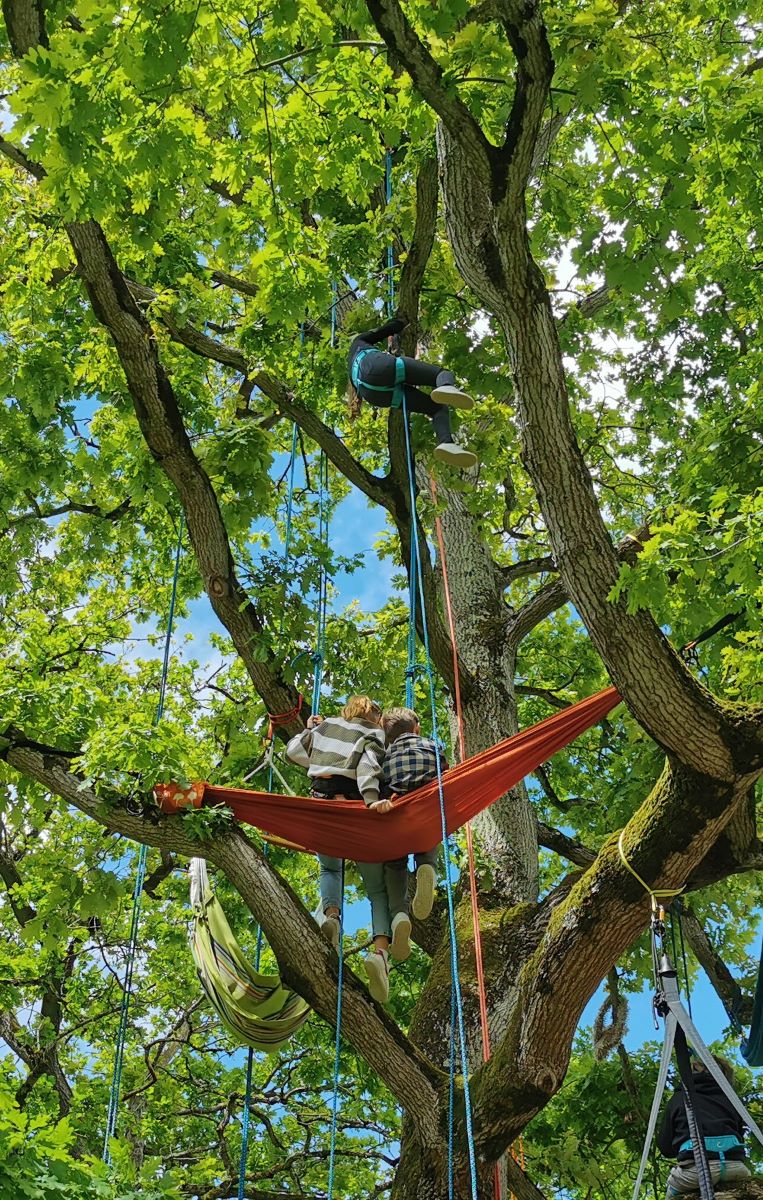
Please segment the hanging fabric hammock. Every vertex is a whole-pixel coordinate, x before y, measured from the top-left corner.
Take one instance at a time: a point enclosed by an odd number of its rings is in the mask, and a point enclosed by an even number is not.
[[[259,974],[249,963],[231,930],[222,907],[211,889],[205,859],[195,858],[190,863],[191,903],[195,914],[191,948],[202,989],[225,1026],[238,1041],[259,1051],[272,1052],[281,1048],[305,1022],[310,1011],[306,1003],[295,993],[283,987],[278,976]]]
[[[226,804],[238,819],[310,852],[362,862],[383,862],[437,846],[442,836],[437,781],[397,799],[392,810],[384,815],[369,811],[361,801],[320,799],[280,795],[197,783],[186,789],[174,784],[158,784],[153,791],[163,812],[176,812],[187,806]],[[553,715],[456,766],[445,775],[444,786],[447,832],[454,832],[503,795],[519,781],[598,722],[621,701],[615,688],[610,687]]]
[[[762,946],[751,1024],[748,1038],[742,1042],[740,1049],[743,1056],[749,1066],[759,1067],[763,1066],[763,946]]]

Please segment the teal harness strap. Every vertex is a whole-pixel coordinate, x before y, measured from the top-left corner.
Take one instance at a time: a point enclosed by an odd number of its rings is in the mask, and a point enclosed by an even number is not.
[[[386,385],[375,385],[362,380],[360,376],[360,369],[362,361],[368,353],[381,353],[371,348],[367,348],[359,351],[353,362],[351,376],[353,386],[358,390],[362,388],[368,391],[388,393],[392,390],[392,398],[391,407],[398,409],[402,407],[404,396],[405,370],[405,360],[400,357],[395,357],[395,382],[392,388]]]
[[[720,1166],[720,1179],[723,1178],[725,1167],[725,1152],[732,1149],[743,1148],[743,1144],[736,1135],[723,1135],[719,1136],[707,1136],[703,1138],[705,1149],[718,1154]],[[690,1138],[679,1146],[679,1153],[685,1151],[693,1151],[693,1143]]]

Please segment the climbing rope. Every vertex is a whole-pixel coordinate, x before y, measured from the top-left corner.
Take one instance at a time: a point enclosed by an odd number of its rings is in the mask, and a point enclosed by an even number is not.
[[[117,1034],[102,1157],[107,1166],[111,1162],[110,1141],[115,1135],[119,1106],[130,1003],[136,955],[143,886],[145,881],[148,847],[143,843],[139,848],[132,901],[132,909],[118,1030]],[[154,728],[160,723],[164,710],[170,662],[171,642],[175,613],[184,528],[184,521],[182,513],[179,522],[169,606],[165,635],[162,667],[157,704],[152,724]]]
[[[687,1007],[690,1017],[692,1017],[691,990],[682,918],[682,904],[680,898],[676,897],[670,909],[670,928],[674,962],[678,962],[680,955],[684,984],[687,1000]],[[678,931],[678,938],[675,936]]]
[[[391,237],[387,247],[387,276],[388,292],[387,301],[389,318],[393,316],[395,305],[394,256],[394,245]],[[387,147],[385,155],[385,198],[388,209],[392,199],[392,151]]]
[[[416,580],[411,582],[418,591],[424,647],[424,672],[428,680],[432,733],[436,748],[437,776],[442,838],[444,848],[446,889],[449,923],[451,970],[453,994],[452,1000],[459,1037],[461,1068],[463,1079],[466,1129],[472,1199],[478,1200],[477,1174],[469,1080],[469,1067],[464,1023],[463,1002],[459,971],[455,916],[454,892],[451,867],[451,844],[447,828],[443,784],[442,760],[439,750],[439,735],[436,700],[436,687],[432,666],[421,560],[416,552]],[[419,533],[414,472],[407,405],[403,397],[402,408],[405,438],[412,540],[417,547]],[[453,1137],[454,1111],[452,1101],[448,1113],[449,1161],[449,1195],[453,1195]],[[451,1047],[455,1036],[454,1026],[451,1022]],[[455,1067],[455,1052],[451,1049],[451,1064]],[[454,1090],[452,1086],[450,1092],[452,1098]]]
[[[279,768],[274,761],[275,729],[278,724],[289,723],[298,716],[302,708],[303,698],[300,693],[297,705],[287,713],[269,715],[268,746],[264,759],[244,780],[248,779],[264,766],[268,766],[267,790],[272,793],[274,774],[286,792],[292,792]],[[250,1047],[248,1051],[244,1103],[242,1118],[242,1140],[240,1154],[237,1200],[245,1200],[246,1173],[249,1143],[251,1096],[254,1050]],[[293,421],[288,475],[286,517],[282,561],[285,574],[290,554],[294,506],[295,470],[298,442],[298,425]],[[255,973],[260,970],[263,941],[263,929],[258,925],[255,954]],[[283,634],[286,609],[285,603],[281,613],[279,629],[279,639]],[[300,358],[304,345],[304,323],[300,327]],[[268,844],[263,843],[263,857],[268,857]]]
[[[325,451],[321,450],[319,457],[318,503],[318,539],[323,553],[320,567],[317,594],[317,624],[316,647],[312,657],[314,669],[313,682],[312,715],[316,714],[320,704],[320,696],[323,680],[325,656],[325,643],[328,602],[328,570],[325,560],[325,552],[328,548],[329,528],[329,465]],[[332,348],[336,346],[337,317],[337,285],[335,281],[331,284],[332,292],[330,343]]]
[[[327,1190],[327,1200],[333,1200],[335,1166],[341,1054],[341,1034],[344,958],[343,944],[344,932],[343,916],[345,883],[345,861],[342,859],[340,873],[340,895],[341,899],[339,919],[339,934],[337,996],[332,1098],[328,1179]]]
[[[483,1062],[489,1061],[491,1053],[485,980],[474,847],[471,822],[467,822],[465,827],[469,876],[470,900],[479,1004]],[[459,762],[466,760],[465,738],[461,694],[457,642],[447,567],[447,559],[441,520],[436,510],[438,498],[435,477],[430,474],[430,490],[435,508],[435,531],[442,572],[444,602],[451,646],[454,684],[454,706],[456,715]],[[494,1200],[500,1200],[501,1191],[499,1166],[496,1162],[494,1170]]]

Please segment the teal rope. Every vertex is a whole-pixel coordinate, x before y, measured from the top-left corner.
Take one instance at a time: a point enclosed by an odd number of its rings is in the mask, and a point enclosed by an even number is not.
[[[388,291],[387,304],[389,317],[393,316],[395,309],[394,251],[391,238],[387,248],[387,263]],[[387,208],[389,208],[392,198],[392,155],[391,150],[387,148],[385,156],[385,195]]]
[[[119,1021],[102,1157],[107,1166],[111,1162],[110,1141],[115,1135],[120,1099],[125,1050],[136,953],[143,887],[145,881],[148,847],[141,844],[138,854],[132,902],[132,911]],[[164,712],[171,651],[171,640],[174,623],[184,528],[184,520],[182,514],[179,523],[169,608],[165,634],[163,660],[157,705],[153,721],[153,728],[159,724]]]
[[[344,961],[343,945],[344,929],[343,919],[345,880],[345,863],[342,859],[341,868],[341,900],[339,921],[340,925],[339,950],[338,955],[339,960],[337,986],[337,998],[335,1032],[335,1046],[333,1076],[332,1109],[330,1137],[329,1168],[327,1190],[327,1200],[333,1200],[336,1151],[337,1125],[341,1055],[341,1032]]]
[[[429,686],[432,733],[436,748],[437,777],[442,837],[445,854],[445,869],[449,924],[452,983],[459,1037],[461,1066],[464,1083],[465,1116],[472,1200],[478,1200],[477,1170],[472,1117],[468,1062],[464,1022],[463,1003],[459,972],[453,887],[451,871],[451,846],[447,828],[443,788],[442,764],[436,706],[436,695],[430,648],[421,562],[417,551],[416,557],[417,579],[424,645],[424,669]],[[416,507],[416,493],[408,414],[404,398],[402,408],[404,422],[412,538],[418,545],[418,519]],[[449,1114],[449,1189],[452,1189],[453,1165],[453,1131],[454,1115],[452,1105]],[[454,1030],[451,1024],[451,1043],[454,1037]]]
[[[409,562],[409,616],[408,627],[406,681],[405,698],[406,707],[414,709],[415,691],[415,681],[418,669],[417,658],[417,639],[416,624],[417,592],[416,583],[418,563],[418,549],[416,539],[412,532]]]
[[[341,870],[340,935],[339,939],[336,1018],[335,1023],[335,1044],[332,1095],[327,1200],[333,1200],[335,1175],[337,1128],[341,1058],[341,1037],[344,961],[343,945],[344,931],[343,915],[344,909],[345,863],[342,859]],[[317,644],[314,657],[315,667],[312,706],[312,714],[317,713],[320,702],[326,634],[328,595],[328,568],[322,566],[319,589]],[[319,511],[319,537],[322,547],[328,548],[329,532],[328,502],[329,498],[329,480],[328,459],[322,450],[320,458]],[[337,282],[332,282],[331,331],[331,347],[335,348],[337,328]]]
[[[246,1172],[248,1153],[252,1082],[254,1051],[251,1047],[248,1052],[246,1075],[245,1094],[242,1123],[242,1144],[239,1173],[237,1200],[245,1200]],[[259,970],[258,960],[254,969]]]
[[[314,716],[319,709],[324,670],[326,633],[328,602],[328,569],[323,563],[320,569],[317,602],[317,616],[316,647],[312,657],[314,667],[311,712]],[[319,458],[318,519],[318,538],[322,549],[327,549],[329,538],[329,464],[325,452],[321,450]],[[332,284],[331,327],[331,347],[335,348],[337,329],[337,285],[335,280]]]

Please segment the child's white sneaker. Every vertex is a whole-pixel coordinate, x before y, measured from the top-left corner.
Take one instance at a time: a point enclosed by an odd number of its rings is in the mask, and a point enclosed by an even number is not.
[[[428,864],[423,864],[416,870],[416,890],[411,906],[414,916],[420,920],[425,920],[431,913],[433,907],[436,884],[435,868]]]
[[[477,465],[478,460],[476,455],[455,442],[442,442],[434,449],[434,455],[437,460],[457,469],[468,469]]]
[[[338,954],[340,942],[340,922],[338,918],[324,915],[320,928],[321,933],[329,942]]]
[[[474,406],[474,402],[473,398],[454,385],[444,385],[439,387],[435,387],[431,392],[431,398],[437,403],[464,410],[471,410]]]
[[[408,959],[411,953],[410,935],[412,926],[408,914],[401,911],[396,914],[392,921],[391,929],[392,933],[390,951],[391,957],[401,962]]]
[[[367,955],[364,960],[366,972],[368,978],[370,995],[379,1003],[386,1004],[389,998],[389,970],[387,952],[383,950],[375,950]]]

